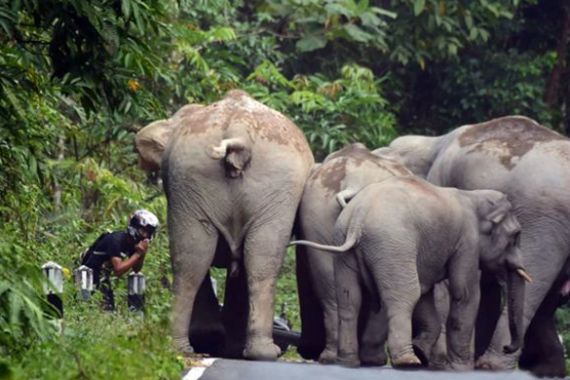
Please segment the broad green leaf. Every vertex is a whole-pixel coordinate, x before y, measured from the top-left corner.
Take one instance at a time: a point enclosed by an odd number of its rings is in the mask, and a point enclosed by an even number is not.
[[[343,28],[351,38],[352,39],[359,42],[368,42],[372,37],[372,35],[366,32],[359,27],[353,24],[348,24],[343,27]]]
[[[320,49],[326,46],[327,40],[325,36],[321,35],[312,34],[306,36],[299,40],[296,44],[296,48],[301,52],[308,52]]]
[[[425,7],[425,0],[415,0],[414,5],[414,15],[417,16],[422,13]]]
[[[473,27],[473,19],[471,13],[468,11],[467,10],[464,17],[465,23],[470,32]]]
[[[340,3],[330,3],[325,6],[325,9],[329,15],[343,15],[349,18],[353,17],[356,15],[351,10]]]
[[[396,12],[389,11],[383,8],[378,7],[374,7],[370,9],[375,13],[394,19],[396,19],[398,15]]]
[[[127,19],[130,17],[131,11],[131,0],[122,0],[121,3],[121,9],[123,13]]]

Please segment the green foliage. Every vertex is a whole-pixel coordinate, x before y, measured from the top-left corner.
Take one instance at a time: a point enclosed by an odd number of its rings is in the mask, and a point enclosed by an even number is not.
[[[74,379],[78,378],[109,379],[135,378],[140,379],[178,379],[187,363],[174,352],[169,336],[168,320],[153,321],[145,320],[129,315],[124,309],[112,314],[101,311],[96,302],[86,305],[76,304],[66,316],[64,331],[61,336],[55,336],[31,347],[21,362],[13,368],[17,379]]]
[[[559,130],[565,118],[569,123],[568,73],[563,73],[555,104],[545,105],[544,90],[557,63],[567,68],[567,57],[559,57],[556,49],[563,22],[563,1],[524,0],[375,0],[258,0],[254,1],[202,0],[161,1],[121,0],[8,0],[0,3],[0,357],[0,376],[12,372],[19,377],[51,378],[64,372],[68,377],[106,377],[121,373],[123,378],[177,378],[182,365],[169,348],[167,321],[171,300],[165,199],[138,168],[133,146],[134,133],[148,122],[169,116],[185,103],[210,103],[232,88],[244,88],[257,99],[287,115],[303,129],[318,159],[350,142],[360,141],[373,148],[386,144],[398,134],[418,131],[436,135],[456,126],[507,114],[525,114]],[[130,212],[142,206],[155,212],[163,224],[144,266],[149,290],[146,321],[131,321],[124,312],[112,316],[100,313],[96,305],[82,305],[73,299],[74,289],[66,286],[66,332],[59,338],[50,317],[51,309],[43,302],[39,265],[53,259],[70,270],[78,256],[103,230],[122,229]],[[276,312],[286,302],[288,318],[299,328],[292,253],[287,255],[277,293]],[[127,353],[107,362],[108,347]],[[118,298],[124,296],[124,282],[116,282]],[[214,275],[223,285],[224,271],[214,270]]]
[[[295,120],[304,130],[317,156],[322,158],[324,154],[332,152],[349,143],[361,141],[375,147],[387,144],[395,135],[395,117],[380,91],[382,79],[376,79],[370,70],[356,65],[345,65],[341,71],[341,78],[333,81],[328,81],[320,76],[311,76],[304,78],[298,78],[298,89],[291,94],[290,99],[299,110],[292,109],[290,113],[298,116]]]
[[[404,64],[415,62],[424,70],[431,63],[451,59],[457,59],[460,51],[473,45],[485,43],[489,38],[491,31],[501,22],[512,18],[515,10],[517,1],[483,1],[479,2],[455,0],[398,0],[392,2],[392,8],[398,16],[392,25],[390,58]]]
[[[55,213],[50,211],[52,206],[39,188],[27,187],[25,195],[11,193],[7,200],[10,210],[22,212],[9,214],[13,217],[0,227],[0,345],[3,356],[13,359],[11,367],[23,378],[62,378],[72,378],[87,373],[94,378],[121,376],[148,378],[178,378],[183,367],[171,350],[168,338],[168,320],[170,305],[170,280],[167,235],[162,228],[154,240],[146,260],[144,269],[149,289],[147,293],[147,315],[143,323],[134,323],[126,314],[126,288],[124,278],[115,282],[117,302],[120,307],[120,315],[108,315],[100,310],[96,302],[86,305],[80,304],[75,298],[77,294],[69,277],[64,291],[65,317],[65,335],[59,339],[48,307],[41,293],[41,264],[48,260],[57,261],[68,274],[75,266],[81,252],[104,230],[120,230],[125,228],[130,212],[143,206],[156,213],[161,221],[165,221],[166,204],[163,197],[148,198],[154,191],[126,177],[121,177],[98,165],[90,158],[79,164],[65,161],[54,163],[59,171],[61,185],[67,190],[62,202],[66,206]],[[126,360],[124,355],[108,355],[111,346],[124,353],[132,352],[134,358],[146,357],[144,361],[136,360],[129,361],[126,369],[121,369]]]
[[[360,141],[365,142],[374,147],[385,144],[395,136],[395,117],[381,91],[383,79],[377,79],[369,69],[353,64],[344,66],[340,71],[340,79],[329,79],[322,75],[297,75],[289,81],[271,62],[265,61],[250,74],[244,88],[264,103],[288,115],[293,115],[293,119],[305,132],[317,158],[321,158],[348,143]]]
[[[29,345],[37,339],[42,341],[55,331],[54,325],[50,324],[47,318],[49,311],[48,304],[38,295],[41,287],[41,271],[29,263],[15,267],[14,255],[25,255],[26,252],[22,246],[16,242],[1,241],[0,246],[0,265],[6,268],[11,268],[11,271],[2,272],[0,278],[0,353],[4,356],[10,353],[13,348],[22,345]]]
[[[378,49],[385,52],[387,48],[386,35],[387,24],[385,18],[395,18],[396,14],[379,7],[370,6],[368,1],[340,0],[319,1],[315,0],[309,1],[290,0],[286,1],[267,1],[266,8],[273,17],[288,18],[287,31],[298,39],[296,43],[297,50],[302,53],[322,49],[330,43],[340,44],[344,42],[360,43],[364,46]]]
[[[461,64],[453,65],[453,75],[442,76],[441,81],[442,94],[440,95],[443,100],[439,106],[439,113],[453,119],[461,118],[461,115],[479,115],[487,112],[489,118],[503,116],[510,114],[526,115],[549,125],[556,125],[561,116],[559,112],[549,111],[541,98],[547,79],[543,77],[543,73],[551,71],[555,63],[553,55],[533,56],[528,53],[520,53],[513,49],[504,53],[483,54],[483,59],[465,58]],[[531,83],[527,78],[536,78]]]
[[[566,353],[570,352],[570,308],[568,308],[568,305],[563,305],[562,307],[558,308],[555,315],[555,319],[557,328],[559,334],[562,338],[562,342]],[[568,356],[566,354],[566,364],[567,372],[570,368],[570,360],[568,360]]]

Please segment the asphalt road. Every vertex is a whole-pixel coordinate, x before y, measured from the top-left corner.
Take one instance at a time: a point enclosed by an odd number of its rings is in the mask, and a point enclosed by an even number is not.
[[[487,372],[483,371],[465,372],[453,372],[414,370],[405,371],[392,369],[388,367],[364,368],[347,368],[335,365],[322,365],[314,363],[274,362],[258,362],[242,360],[214,359],[205,359],[204,367],[195,367],[184,376],[183,380],[246,380],[326,380],[433,380],[437,379],[452,380],[476,380],[495,379],[516,380],[537,379],[528,373],[519,371],[511,372]]]

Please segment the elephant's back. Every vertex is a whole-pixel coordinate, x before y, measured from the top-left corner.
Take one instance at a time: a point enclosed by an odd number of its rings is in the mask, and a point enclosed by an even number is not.
[[[532,162],[532,165],[545,166],[547,162],[540,164],[538,156],[560,157],[560,153],[557,148],[567,151],[570,146],[570,139],[556,132],[541,125],[529,118],[521,116],[507,116],[482,123],[461,127],[455,132],[455,145],[466,158],[483,156],[501,166],[508,172],[515,172],[518,164]],[[565,160],[569,161],[570,155],[566,154]]]
[[[246,92],[235,90],[229,92],[223,99],[207,106],[195,107],[192,111],[177,117],[175,121],[177,125],[163,155],[163,166],[175,176],[185,172],[187,176],[194,176],[221,180],[226,176],[222,161],[212,159],[207,153],[209,147],[220,145],[223,140],[239,138],[244,142],[251,154],[251,160],[244,172],[244,177],[250,177],[255,173],[255,183],[249,184],[264,186],[273,184],[287,188],[292,179],[296,186],[299,178],[305,179],[314,163],[314,159],[307,141],[301,130],[285,116],[253,99]],[[231,186],[236,187],[245,181],[234,181]],[[276,178],[278,173],[282,173],[280,178]],[[254,172],[248,176],[247,171]]]
[[[524,116],[515,115],[502,117],[476,124],[468,125],[458,128],[455,132],[456,137],[462,147],[466,147],[471,146],[475,149],[486,150],[496,148],[497,145],[501,145],[514,156],[520,156],[532,149],[536,143],[547,142],[555,140],[568,140],[566,137],[552,130],[541,125],[534,120]]]
[[[222,139],[236,137],[244,137],[250,141],[254,149],[265,146],[272,147],[263,153],[271,157],[273,151],[277,157],[280,150],[294,151],[303,161],[314,161],[309,145],[302,131],[289,119],[279,112],[253,99],[245,91],[232,90],[221,100],[204,107],[195,110],[187,115],[177,118],[178,126],[173,140],[173,144],[192,145],[198,148],[203,145],[205,140],[213,144],[219,143]]]
[[[355,143],[347,146],[344,148],[327,156],[323,163],[313,169],[308,177],[305,192],[307,198],[327,197],[332,198],[341,191],[346,190],[358,191],[369,184],[382,181],[395,176],[410,176],[413,174],[407,168],[398,162],[389,158],[376,155],[371,152],[363,145],[359,143]]]
[[[510,182],[521,176],[532,173],[534,178],[540,178],[547,181],[551,171],[555,171],[563,176],[570,171],[570,139],[541,125],[529,118],[521,116],[506,116],[482,123],[462,126],[450,133],[451,139],[447,139],[447,146],[440,151],[428,175],[429,180],[441,186],[452,186],[469,190],[482,188],[482,187],[504,191]]]
[[[513,116],[493,120],[484,123],[461,127],[455,131],[455,138],[436,160],[427,178],[440,186],[451,186],[467,190],[486,189],[497,190],[507,194],[520,214],[527,213],[535,216],[537,211],[550,214],[565,214],[564,218],[570,218],[570,156],[570,139],[544,127],[529,118]]]
[[[380,182],[392,177],[402,175],[411,175],[410,171],[396,161],[374,155],[363,144],[355,143],[329,155],[322,164],[312,170],[307,180],[301,202],[299,213],[302,224],[306,225],[306,229],[325,231],[331,231],[338,216],[342,210],[336,198],[337,193],[348,191],[354,194],[371,183]]]
[[[461,211],[461,206],[456,195],[456,189],[438,187],[418,177],[393,177],[384,181],[372,184],[364,188],[353,200],[361,215],[366,213],[367,225],[373,228],[398,229],[408,229],[417,231],[422,234],[430,235],[440,228],[451,233],[450,228],[460,225]],[[378,223],[379,219],[385,223]],[[351,206],[350,202],[347,208]]]

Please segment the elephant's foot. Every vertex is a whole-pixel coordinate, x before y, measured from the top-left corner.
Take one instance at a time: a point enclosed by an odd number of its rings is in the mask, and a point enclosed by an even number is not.
[[[393,367],[397,368],[406,369],[406,368],[411,369],[421,367],[422,364],[419,358],[415,354],[411,353],[406,353],[395,358],[392,358],[391,363]]]
[[[193,356],[195,352],[193,348],[190,344],[188,338],[184,337],[185,338],[173,338],[173,342],[175,350],[181,355],[186,357]]]
[[[427,367],[428,365],[429,367],[429,350],[427,349],[425,344],[421,344],[424,342],[419,342],[413,344],[414,353],[420,360],[423,366]]]
[[[319,357],[319,362],[322,364],[333,364],[337,362],[337,353],[335,349],[333,352],[333,350],[326,348],[321,354]]]
[[[362,349],[359,355],[362,366],[383,366],[387,364],[387,356],[383,346],[382,349]]]
[[[516,357],[512,354],[500,354],[491,349],[489,349],[478,359],[475,365],[476,369],[493,371],[510,370],[515,368],[516,364]]]
[[[445,369],[447,370],[460,371],[471,371],[475,368],[472,361],[462,362],[456,362],[450,361],[445,365]]]
[[[268,360],[272,361],[277,359],[281,352],[280,348],[274,344],[272,340],[267,338],[258,338],[254,339],[250,339],[246,345],[245,349],[243,351],[243,356],[248,359],[255,360]]]
[[[358,355],[354,354],[346,354],[344,355],[340,354],[337,359],[336,363],[343,366],[352,368],[359,367],[360,365],[360,361]]]
[[[429,359],[429,363],[428,368],[432,370],[445,370],[447,367],[447,359],[446,355],[435,354],[437,355],[432,355]]]

